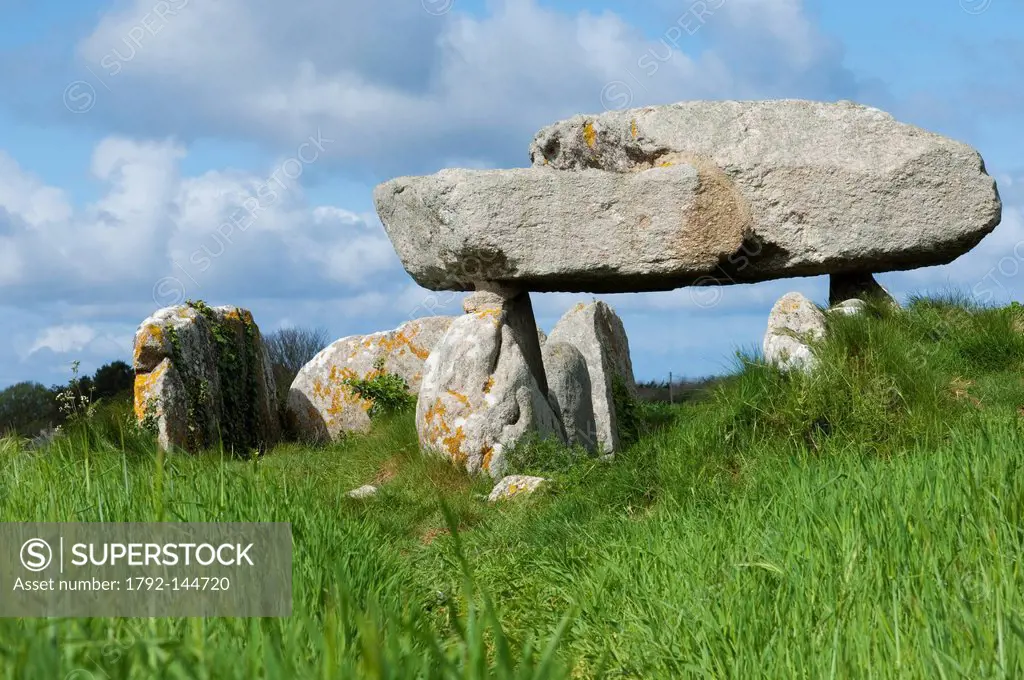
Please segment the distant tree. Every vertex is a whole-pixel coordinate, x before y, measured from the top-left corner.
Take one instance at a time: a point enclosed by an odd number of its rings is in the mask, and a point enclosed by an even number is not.
[[[100,367],[95,373],[92,379],[95,399],[109,398],[123,393],[132,390],[134,382],[134,371],[126,362],[117,360]]]
[[[273,371],[278,393],[279,404],[285,404],[290,386],[300,369],[307,363],[321,350],[329,344],[329,336],[325,328],[285,328],[266,335],[263,339]]]
[[[54,391],[34,382],[21,382],[0,391],[0,434],[12,433],[25,437],[33,437],[42,430],[63,423],[63,418],[58,409]]]

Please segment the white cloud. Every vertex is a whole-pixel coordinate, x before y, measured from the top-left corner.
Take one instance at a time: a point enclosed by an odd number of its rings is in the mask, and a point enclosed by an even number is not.
[[[49,349],[55,353],[62,354],[80,351],[96,338],[96,331],[85,325],[76,324],[74,325],[54,326],[44,329],[38,336],[28,351],[29,356],[43,349]]]
[[[152,267],[161,239],[169,231],[170,197],[176,183],[175,166],[183,151],[171,143],[138,143],[118,138],[107,138],[96,147],[91,170],[94,176],[108,185],[108,193],[98,201],[77,211],[61,189],[43,185],[39,179],[23,171],[15,161],[4,155],[0,172],[0,210],[8,214],[6,258],[15,266],[0,281],[0,285],[25,287],[38,283],[62,288],[117,281],[144,274]]]
[[[44,185],[7,156],[0,156],[0,243],[0,291],[7,290],[7,297],[28,296],[38,303],[70,296],[82,301],[143,299],[158,287],[155,303],[159,305],[235,289],[244,284],[275,282],[269,291],[271,297],[331,297],[344,289],[372,286],[402,269],[376,216],[360,214],[338,207],[309,205],[299,184],[273,172],[263,175],[235,171],[211,172],[195,177],[180,177],[179,166],[186,149],[172,142],[138,141],[117,137],[102,140],[93,152],[92,174],[107,186],[104,195],[89,205],[74,209],[61,189]],[[182,286],[165,286],[158,281],[172,275]]]
[[[612,11],[565,13],[530,0],[506,0],[489,5],[486,17],[453,12],[432,17],[417,3],[404,0],[280,3],[263,0],[220,0],[216,3],[188,2],[153,35],[138,36],[143,19],[153,8],[152,0],[135,0],[104,17],[78,47],[80,57],[111,91],[101,90],[96,114],[109,114],[123,124],[263,139],[281,143],[303,137],[319,126],[340,140],[326,153],[334,158],[388,171],[437,168],[454,157],[469,165],[525,163],[528,140],[539,127],[571,114],[627,103],[637,106],[685,99],[765,96],[781,88],[794,92],[816,88],[827,96],[856,96],[854,78],[842,68],[839,54],[807,17],[801,0],[730,0],[705,19],[701,29],[716,43],[696,55],[680,29],[679,7],[666,11],[665,33],[651,39]],[[629,98],[612,102],[601,100],[606,85],[618,81],[629,84]],[[657,63],[654,74],[640,63],[646,53],[664,54],[668,43],[673,56]]]

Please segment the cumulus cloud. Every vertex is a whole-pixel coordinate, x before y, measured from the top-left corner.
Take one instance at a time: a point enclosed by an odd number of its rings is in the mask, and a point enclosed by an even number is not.
[[[56,297],[106,284],[119,283],[146,274],[171,228],[169,202],[176,185],[175,164],[182,151],[170,143],[140,143],[118,138],[108,138],[96,146],[91,169],[94,177],[108,186],[108,191],[101,199],[79,210],[74,209],[64,192],[59,188],[46,186],[37,178],[22,170],[14,160],[0,150],[0,222],[3,226],[5,267],[0,286],[9,297],[37,296],[41,289],[49,290]]]
[[[360,214],[340,207],[310,205],[296,179],[302,165],[291,166],[291,156],[264,175],[238,171],[211,171],[195,177],[182,177],[178,168],[187,151],[171,141],[138,141],[118,137],[100,141],[92,157],[91,172],[107,189],[98,200],[76,209],[61,189],[47,186],[20,168],[14,160],[0,153],[0,265],[0,286],[8,300],[21,298],[41,301],[67,298],[96,303],[104,299],[143,298],[155,290],[158,304],[179,302],[184,298],[249,290],[254,280],[275,280],[266,297],[330,297],[380,283],[401,269],[376,215]]]
[[[220,0],[216,3],[167,0],[156,18],[153,0],[135,0],[106,15],[78,46],[78,57],[102,82],[93,86],[99,103],[89,115],[105,117],[140,134],[163,134],[170,129],[289,143],[320,127],[340,140],[327,154],[333,161],[386,174],[431,171],[455,157],[470,165],[525,165],[529,139],[540,126],[575,113],[688,99],[808,94],[827,97],[856,97],[859,85],[841,63],[841,51],[815,29],[800,0],[712,0],[662,12],[666,28],[657,36],[646,35],[613,11],[566,13],[531,0],[508,0],[492,3],[484,17],[453,11],[437,16],[424,11],[421,3],[408,1],[275,3],[268,0]],[[700,29],[712,42],[700,51],[692,36]]]
[[[29,349],[28,354],[32,354],[45,348],[61,354],[80,351],[90,343],[96,336],[96,331],[88,326],[77,324],[73,325],[55,326],[44,329],[39,335]]]
[[[325,325],[335,332],[368,332],[394,315],[394,301],[407,293],[409,283],[376,215],[310,202],[302,188],[300,152],[289,154],[262,173],[225,169],[189,176],[180,172],[188,151],[179,143],[111,137],[96,144],[89,169],[102,188],[99,199],[77,206],[63,189],[47,185],[0,150],[0,297],[6,306],[2,314],[11,327],[0,350],[0,385],[30,377],[55,381],[63,380],[69,359],[83,359],[83,372],[115,358],[129,359],[135,326],[158,307],[201,298],[215,304],[241,304],[251,307],[262,324],[289,315],[303,325]]]

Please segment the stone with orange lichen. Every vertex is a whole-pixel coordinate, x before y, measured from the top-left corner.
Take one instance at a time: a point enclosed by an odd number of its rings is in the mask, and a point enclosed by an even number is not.
[[[166,371],[169,365],[169,359],[164,359],[157,367],[148,373],[139,374],[135,377],[134,386],[134,411],[138,420],[142,420],[156,396],[156,384]],[[159,405],[154,403],[153,408],[158,410]]]
[[[140,324],[135,336],[133,363],[136,372],[134,402],[135,415],[142,422],[154,421],[160,447],[193,450],[214,446],[220,440],[229,449],[236,445],[231,433],[239,435],[238,446],[264,447],[276,443],[281,433],[276,401],[276,389],[267,354],[250,311],[231,306],[207,308],[197,303],[174,306],[159,310]],[[224,387],[234,382],[255,387],[255,393],[247,393],[244,398],[225,396]],[[244,418],[246,427],[232,426],[227,419]],[[221,361],[224,351],[235,359]],[[220,341],[214,335],[215,326],[219,327]],[[225,347],[223,342],[237,345]]]
[[[353,378],[367,380],[384,373],[397,375],[404,379],[412,394],[417,394],[422,377],[424,363],[432,349],[449,328],[452,317],[428,317],[407,322],[396,329],[364,336],[352,336],[340,339],[319,353],[299,371],[289,390],[288,411],[302,438],[319,440],[336,439],[348,432],[367,432],[371,426],[369,412],[373,404],[356,393],[347,381]],[[375,364],[383,359],[383,372],[377,369]]]
[[[165,324],[157,322],[150,322],[141,324],[136,334],[133,351],[133,370],[145,372],[152,370],[161,360],[169,354],[171,349],[168,335],[165,332]],[[189,319],[176,312],[175,316],[180,319]]]
[[[513,475],[502,478],[493,488],[488,497],[489,502],[493,503],[502,500],[531,495],[548,482],[545,478],[521,475]]]
[[[500,477],[506,466],[505,453],[526,435],[532,433],[564,441],[560,423],[546,397],[539,388],[525,359],[515,332],[502,313],[493,315],[477,311],[455,319],[448,332],[436,347],[425,364],[417,407],[417,430],[422,449],[442,456],[473,474],[487,474],[495,478]]]

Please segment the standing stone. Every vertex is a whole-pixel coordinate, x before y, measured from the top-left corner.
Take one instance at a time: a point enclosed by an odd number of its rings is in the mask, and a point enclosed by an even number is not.
[[[504,295],[483,291],[470,296],[464,304],[467,314],[456,319],[427,360],[417,406],[416,422],[421,448],[444,456],[474,475],[485,473],[496,479],[501,477],[507,466],[506,453],[530,433],[565,442],[561,424],[535,377],[538,369],[531,367],[522,345],[530,341],[539,349],[535,321],[515,318],[531,309],[516,293]]]
[[[852,299],[881,298],[894,305],[898,304],[889,291],[879,284],[871,273],[849,273],[847,274],[834,274],[829,277],[829,305],[834,306]]]
[[[134,410],[140,423],[155,430],[161,447],[165,449],[177,448],[195,452],[220,444],[242,456],[253,450],[263,450],[280,440],[280,426],[273,375],[260,333],[249,311],[232,306],[212,307],[198,302],[161,309],[142,323],[135,334],[133,363],[135,371]]]
[[[547,394],[547,382],[541,352],[542,332],[537,326],[529,293],[489,282],[476,283],[477,291],[464,300],[464,311],[472,312],[478,309],[499,306],[506,311],[505,319],[542,394]]]
[[[549,387],[548,396],[552,406],[560,416],[566,434],[567,444],[578,444],[592,452],[597,452],[597,428],[593,406],[593,389],[586,361],[581,352],[573,345],[563,342],[550,342],[543,345],[542,350],[544,365]]]
[[[578,304],[567,312],[559,321],[549,336],[546,346],[552,343],[566,343],[576,348],[585,359],[591,384],[592,408],[596,426],[596,443],[587,446],[606,454],[617,452],[620,443],[618,421],[613,393],[616,381],[620,380],[629,397],[636,398],[636,388],[626,333],[621,320],[610,306],[600,300],[589,304]]]
[[[796,369],[806,372],[812,371],[817,364],[811,348],[812,343],[823,338],[825,334],[825,316],[808,298],[797,292],[789,292],[777,301],[770,312],[767,331],[763,343],[763,349],[765,360],[785,371]]]
[[[288,398],[288,417],[299,438],[313,441],[336,440],[345,433],[369,431],[371,424],[369,412],[374,403],[359,396],[347,381],[354,379],[369,379],[383,372],[399,376],[404,380],[411,395],[418,394],[426,361],[431,351],[449,329],[454,317],[438,316],[413,320],[403,324],[396,329],[364,336],[350,336],[336,341],[320,352],[300,370],[290,388]]]

